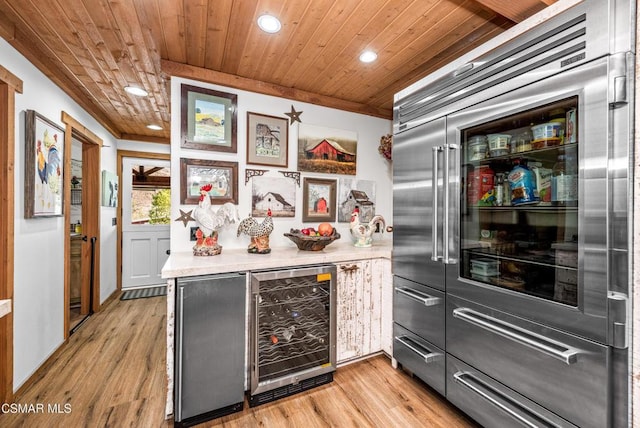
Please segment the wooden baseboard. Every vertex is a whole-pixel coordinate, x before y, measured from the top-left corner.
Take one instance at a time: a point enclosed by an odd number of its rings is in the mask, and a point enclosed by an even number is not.
[[[103,309],[114,301],[118,300],[119,297],[121,293],[121,290],[117,289],[112,292],[112,293],[100,306],[100,310],[104,310]]]
[[[382,351],[378,351],[373,353],[362,356],[357,357],[339,362],[336,365],[337,368],[343,367],[348,365],[366,360],[380,355],[384,355],[388,357],[388,355]]]

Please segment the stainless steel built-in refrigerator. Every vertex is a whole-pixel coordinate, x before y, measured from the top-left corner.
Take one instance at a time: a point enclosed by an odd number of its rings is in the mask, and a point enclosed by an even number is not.
[[[174,418],[176,426],[189,426],[242,410],[244,402],[244,386],[246,334],[245,320],[246,273],[228,273],[224,274],[179,278],[176,283],[175,350]]]
[[[394,111],[394,358],[482,424],[489,426],[627,426],[628,414],[630,284],[629,265],[634,79],[635,49],[635,2],[587,0],[449,73],[431,81],[417,91],[396,100]]]

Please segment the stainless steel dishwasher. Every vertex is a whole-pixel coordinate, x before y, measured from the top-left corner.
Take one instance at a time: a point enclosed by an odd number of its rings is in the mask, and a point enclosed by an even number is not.
[[[177,279],[176,292],[175,354],[174,419],[177,426],[190,426],[211,419],[242,410],[244,401],[244,362],[246,338],[245,318],[246,276],[243,272],[226,274],[181,278]]]

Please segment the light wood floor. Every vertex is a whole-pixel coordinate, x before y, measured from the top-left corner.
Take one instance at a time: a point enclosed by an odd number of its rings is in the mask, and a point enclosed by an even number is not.
[[[0,427],[173,427],[173,422],[164,420],[165,386],[165,330],[166,304],[163,296],[126,301],[114,300],[105,310],[93,316],[76,332],[44,373],[14,401],[26,405],[32,405],[32,413],[0,414]],[[386,356],[379,356],[339,368],[332,383],[279,401],[252,408],[245,403],[245,410],[201,425],[201,427],[305,427],[476,427],[473,423],[437,394],[402,371],[394,370]],[[49,407],[57,405],[61,413],[53,413]]]

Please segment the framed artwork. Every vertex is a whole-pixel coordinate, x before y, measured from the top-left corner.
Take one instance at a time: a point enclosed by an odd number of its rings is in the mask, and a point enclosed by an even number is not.
[[[357,207],[360,211],[360,222],[369,222],[375,214],[376,188],[376,182],[371,180],[363,180],[349,177],[347,178],[340,178],[338,187],[337,204],[337,222],[350,222],[353,210]]]
[[[356,175],[357,139],[357,132],[329,128],[301,123],[299,127],[298,142],[298,161],[297,170],[302,171],[336,174]]]
[[[25,218],[63,216],[64,162],[64,130],[51,121],[32,110],[27,110],[25,116]]]
[[[289,178],[279,177],[270,177],[260,176],[252,178],[252,210],[251,215],[254,217],[266,217],[269,209],[272,211],[272,217],[295,217],[296,187],[295,182]]]
[[[302,218],[303,222],[330,222],[335,221],[336,209],[336,189],[337,185],[336,180],[312,178],[304,178],[303,187],[303,213]]]
[[[283,118],[255,113],[251,112],[247,112],[247,164],[252,164],[282,167],[286,168],[288,165],[288,122],[286,118]]]
[[[237,153],[237,95],[183,84],[181,88],[181,148]]]
[[[215,161],[199,159],[189,159],[183,158],[180,160],[181,180],[181,204],[198,204],[200,196],[200,187],[207,184],[211,184],[212,188],[209,192],[210,200],[211,204],[217,205],[229,202],[234,204],[238,204],[238,162]]]
[[[118,179],[117,174],[104,170],[102,172],[102,206],[111,207],[116,207],[117,205]]]

